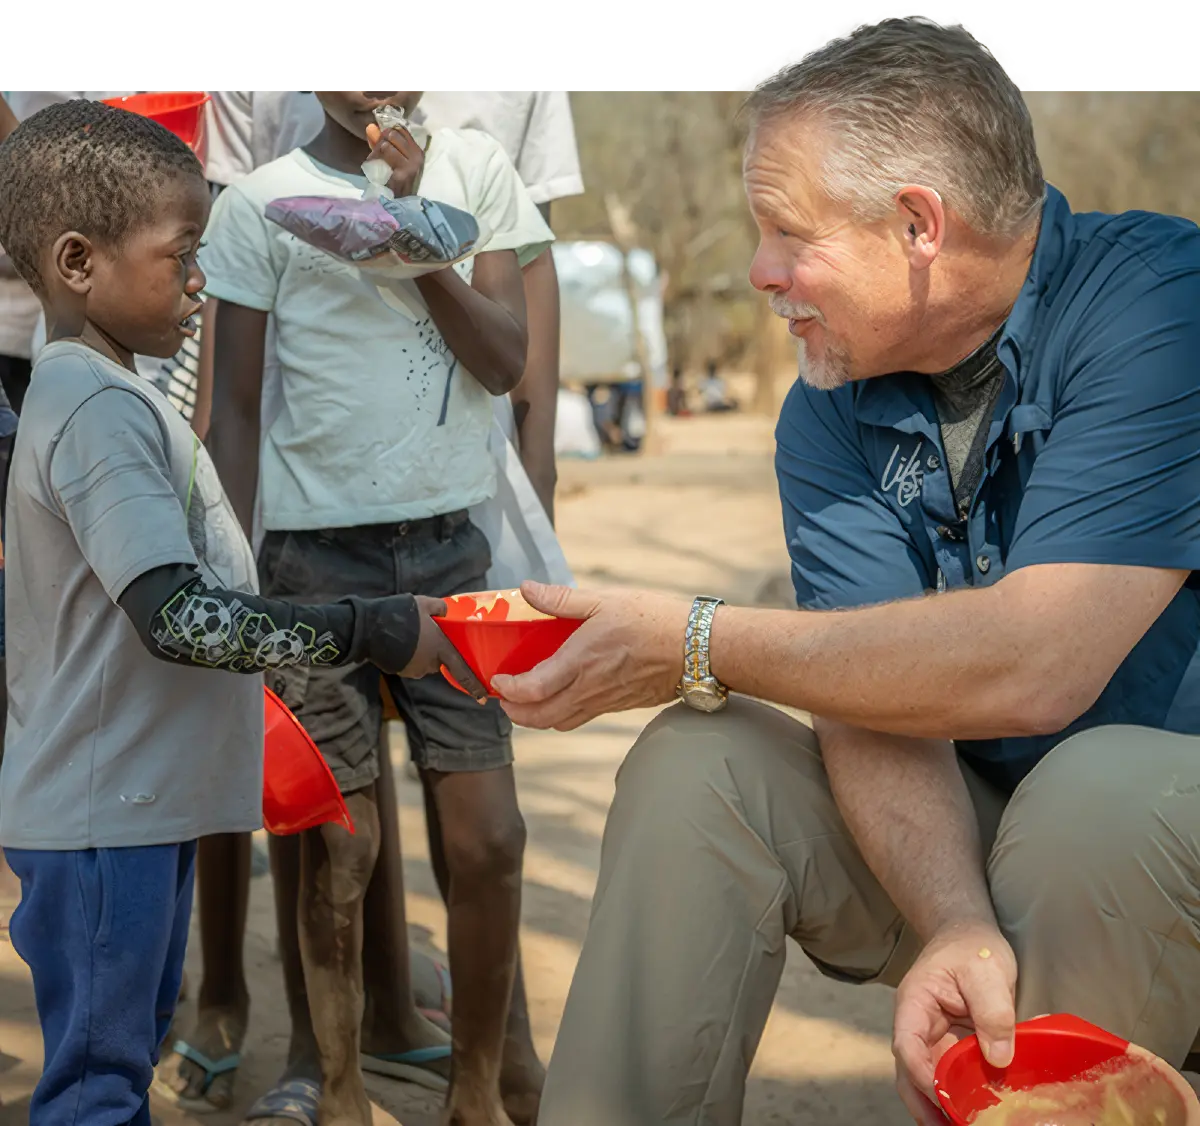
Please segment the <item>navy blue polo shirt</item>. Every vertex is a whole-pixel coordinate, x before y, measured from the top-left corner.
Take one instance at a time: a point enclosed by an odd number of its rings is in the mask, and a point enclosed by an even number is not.
[[[991,781],[1009,791],[1054,746],[1069,734],[1100,725],[1131,724],[1200,735],[1200,328],[1200,228],[1186,220],[1149,213],[1074,214],[1061,194],[1049,186],[1039,235],[1025,284],[997,343],[1005,375],[988,437],[984,474],[964,521],[956,513],[930,380],[906,372],[858,381],[828,393],[797,383],[789,393],[778,424],[776,465],[798,605],[813,610],[849,608],[968,586],[985,587],[1022,566],[1051,563],[1097,563],[1193,570],[1189,580],[1121,665],[1092,709],[1057,735],[959,742],[959,752]]]

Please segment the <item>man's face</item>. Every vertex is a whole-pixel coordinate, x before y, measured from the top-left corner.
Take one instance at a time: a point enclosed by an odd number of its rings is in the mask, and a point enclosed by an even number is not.
[[[402,109],[409,118],[420,100],[423,92],[315,92],[328,116],[348,132],[366,141],[367,126],[376,124],[374,110],[385,105],[392,105]]]
[[[789,319],[789,329],[800,342],[800,377],[815,388],[833,389],[847,382],[900,370],[918,321],[908,258],[904,255],[899,215],[867,225],[853,215],[848,206],[829,198],[820,184],[820,167],[827,142],[816,125],[784,118],[760,124],[749,144],[743,170],[749,204],[761,237],[750,271],[751,284],[768,295],[774,312]]]

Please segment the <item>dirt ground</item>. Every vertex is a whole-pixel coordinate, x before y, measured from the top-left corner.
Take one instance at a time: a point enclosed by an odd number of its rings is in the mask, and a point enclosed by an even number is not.
[[[564,463],[560,469],[559,531],[580,585],[613,584],[652,587],[688,595],[703,591],[742,603],[786,604],[789,582],[771,460],[771,421],[761,417],[731,416],[660,420],[661,453],[653,457]],[[614,773],[648,715],[632,713],[600,720],[571,735],[522,731],[516,737],[517,779],[528,828],[522,938],[532,1018],[539,1050],[548,1058],[586,926]],[[826,981],[794,948],[749,1084],[745,1122],[750,1126],[899,1126],[908,1121],[893,1092],[888,1037],[890,995],[880,987],[855,988]],[[254,880],[246,958],[254,1004],[234,1112],[204,1118],[214,1126],[234,1126],[241,1112],[278,1074],[286,1047],[287,1023],[274,935],[270,881]],[[9,944],[0,940],[0,1126],[17,1126],[27,1120],[27,1100],[40,1071],[40,1041],[29,978]],[[416,938],[445,950],[444,914],[429,866],[419,787],[398,771],[409,916]],[[409,1086],[369,1077],[372,1095],[406,1126],[437,1126],[437,1101]],[[200,1123],[155,1099],[154,1114],[166,1126]],[[193,942],[188,969],[193,983],[199,983],[198,946]],[[392,744],[397,764],[405,758],[401,735]],[[190,1006],[185,1006],[180,1025],[188,1028]]]

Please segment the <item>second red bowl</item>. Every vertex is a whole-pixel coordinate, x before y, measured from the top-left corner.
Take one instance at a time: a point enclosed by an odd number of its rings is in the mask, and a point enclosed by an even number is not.
[[[996,1069],[986,1063],[976,1037],[971,1035],[948,1050],[940,1060],[935,1075],[935,1092],[943,1111],[956,1126],[968,1126],[980,1112],[1000,1102],[995,1089],[1027,1090],[1042,1084],[1068,1082],[1127,1055],[1149,1065],[1148,1082],[1154,1084],[1154,1097],[1168,1117],[1162,1126],[1196,1126],[1200,1121],[1200,1103],[1186,1080],[1164,1062],[1140,1048],[1080,1018],[1060,1013],[1017,1023],[1013,1063],[1005,1069]]]

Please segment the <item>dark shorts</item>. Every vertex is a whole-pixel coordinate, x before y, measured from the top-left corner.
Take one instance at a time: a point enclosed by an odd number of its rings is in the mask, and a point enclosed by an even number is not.
[[[484,589],[492,555],[485,536],[463,512],[403,523],[316,531],[266,532],[259,555],[260,589],[264,596],[299,602],[329,602],[348,595],[380,597],[404,592],[438,597]],[[292,668],[269,671],[266,682],[293,711],[325,755],[343,794],[369,786],[379,775],[378,751],[382,720],[380,673],[373,665],[357,665],[338,668]],[[407,730],[412,758],[419,768],[447,772],[485,771],[512,764],[511,722],[494,699],[482,707],[437,674],[417,680],[388,677],[388,687]]]

